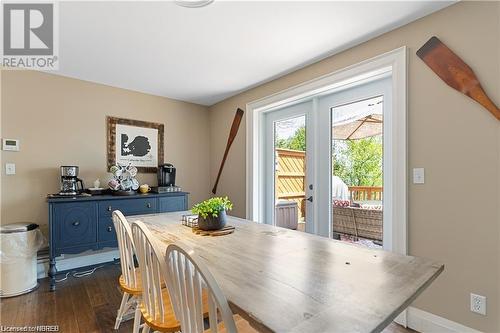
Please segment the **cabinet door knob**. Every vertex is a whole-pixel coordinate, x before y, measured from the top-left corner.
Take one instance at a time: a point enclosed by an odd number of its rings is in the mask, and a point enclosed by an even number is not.
[[[147,203],[147,208],[151,208],[151,203]]]
[[[107,230],[108,232],[112,232],[112,227],[110,226],[108,226]]]
[[[108,206],[107,210],[111,212],[112,208],[111,206]]]
[[[76,221],[72,223],[73,226],[77,226],[81,224],[80,223],[79,221]]]

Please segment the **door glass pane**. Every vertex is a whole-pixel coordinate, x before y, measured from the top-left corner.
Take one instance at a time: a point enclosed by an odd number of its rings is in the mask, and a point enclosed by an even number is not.
[[[296,117],[277,121],[274,122],[274,150],[275,162],[274,175],[275,183],[274,190],[275,206],[274,225],[278,226],[301,231],[305,231],[305,225],[306,207],[305,202],[306,152],[306,117],[304,115]]]
[[[383,213],[383,95],[373,98],[362,100],[331,108],[332,130],[332,221],[333,225],[332,236],[343,241],[355,243],[370,247],[382,247]]]

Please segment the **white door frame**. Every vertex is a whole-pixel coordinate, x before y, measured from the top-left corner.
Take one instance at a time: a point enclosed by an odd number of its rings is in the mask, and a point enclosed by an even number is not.
[[[405,46],[397,49],[315,79],[247,104],[246,109],[246,150],[247,154],[246,179],[246,217],[257,222],[264,222],[263,205],[263,194],[265,189],[263,181],[265,172],[261,155],[264,150],[261,133],[263,129],[263,114],[312,97],[343,88],[354,85],[359,82],[391,70],[392,82],[393,138],[394,144],[392,148],[393,164],[393,183],[389,185],[393,188],[393,209],[392,216],[395,221],[400,221],[394,231],[392,251],[403,254],[407,253],[406,227],[407,223],[407,126],[406,122],[407,104],[407,50]]]
[[[392,210],[388,213],[392,220],[399,223],[393,223],[392,246],[391,251],[401,254],[407,254],[407,180],[407,57],[407,49],[405,46],[298,85],[246,104],[246,218],[262,223],[265,221],[263,200],[265,191],[264,176],[265,170],[261,156],[264,149],[262,140],[263,120],[263,113],[306,99],[349,86],[354,85],[358,82],[390,70],[392,78],[393,142],[391,149],[393,163],[391,172],[393,176],[388,185],[392,190]],[[404,312],[397,322],[407,324]],[[313,205],[312,214],[318,216],[317,205]],[[319,140],[319,134],[315,133],[314,140]],[[314,144],[315,150],[319,146]],[[316,192],[313,196],[318,197]],[[315,177],[318,173],[314,171]]]

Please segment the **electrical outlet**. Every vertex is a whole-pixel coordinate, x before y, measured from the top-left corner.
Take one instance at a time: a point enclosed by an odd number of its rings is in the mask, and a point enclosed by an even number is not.
[[[484,296],[471,293],[470,296],[470,309],[471,311],[482,315],[486,315],[486,297]]]

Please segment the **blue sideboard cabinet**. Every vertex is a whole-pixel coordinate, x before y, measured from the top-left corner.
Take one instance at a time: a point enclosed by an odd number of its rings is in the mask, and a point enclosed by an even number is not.
[[[131,196],[120,196],[104,195],[84,197],[48,198],[49,210],[49,229],[50,237],[49,252],[50,262],[49,266],[50,290],[55,290],[55,276],[57,272],[56,257],[65,254],[77,254],[89,250],[97,250],[105,248],[117,248],[117,241],[111,215],[114,210],[120,210],[125,216],[180,211],[187,210],[188,192],[174,192],[170,193],[155,194],[151,193]]]

